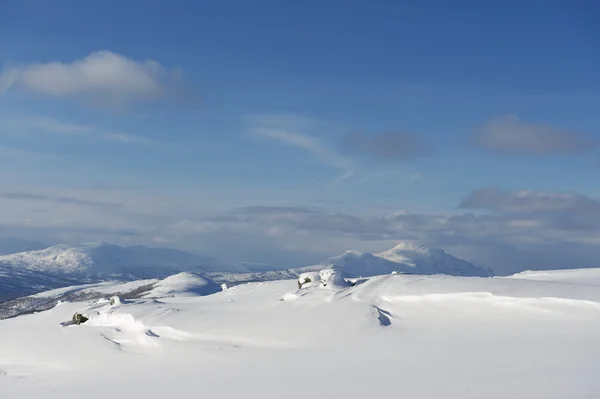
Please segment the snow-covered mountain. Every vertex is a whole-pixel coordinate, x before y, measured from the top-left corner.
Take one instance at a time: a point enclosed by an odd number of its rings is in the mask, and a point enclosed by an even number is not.
[[[439,274],[444,274],[458,276],[473,276],[486,277],[493,274],[491,270],[487,270],[471,263],[448,254],[441,249],[428,247],[416,241],[402,241],[392,249],[378,253],[372,253],[353,251],[348,251],[341,255],[330,258],[319,265],[311,266],[305,269],[315,269],[326,267],[341,269],[345,273],[352,276],[370,276],[388,274],[395,272],[410,274],[422,274],[426,275]]]
[[[0,256],[0,276],[4,276],[0,281],[0,301],[11,299],[49,289],[72,285],[74,281],[87,282],[115,279],[163,278],[172,274],[186,271],[206,274],[216,282],[237,284],[245,282],[293,279],[302,273],[329,268],[340,269],[348,277],[383,275],[398,272],[408,274],[443,274],[459,276],[490,276],[492,272],[452,256],[439,249],[430,248],[413,241],[402,241],[395,248],[379,253],[371,253],[352,251],[331,258],[317,265],[285,270],[249,271],[244,265],[228,265],[215,258],[200,256],[177,250],[162,248],[149,248],[141,246],[124,247],[103,243],[88,243],[73,245],[59,245],[40,250]]]
[[[304,273],[311,272],[317,272],[323,269],[340,269],[345,277],[364,277],[389,274],[396,272],[407,274],[421,274],[426,275],[443,274],[457,276],[487,277],[494,275],[492,271],[478,266],[472,263],[455,257],[440,249],[430,248],[416,241],[401,241],[392,249],[378,253],[372,253],[349,250],[342,254],[328,259],[318,264],[304,267],[281,270],[268,270],[234,274],[218,272],[207,274],[210,278],[220,283],[230,283],[237,284],[251,282],[271,281],[293,279]]]
[[[131,275],[139,278],[164,276],[183,271],[205,272],[214,271],[242,272],[247,270],[242,266],[226,264],[215,258],[197,255],[178,250],[165,248],[150,248],[142,246],[123,247],[106,243],[83,243],[72,245],[57,245],[41,250],[25,252],[15,254],[0,256],[0,264],[61,276],[86,276],[91,277],[113,275]]]
[[[73,245],[57,245],[45,249],[0,256],[0,301],[6,300],[48,289],[71,285],[76,281],[80,282],[116,279],[162,278],[180,272],[226,272],[231,273],[248,271],[243,266],[227,264],[215,258],[197,255],[173,249],[136,246],[125,247],[104,243],[85,243]]]

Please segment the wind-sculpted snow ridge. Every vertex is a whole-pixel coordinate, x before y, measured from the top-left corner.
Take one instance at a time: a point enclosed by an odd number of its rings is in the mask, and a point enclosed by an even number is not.
[[[0,390],[3,398],[41,397],[52,399],[122,397],[124,393],[145,398],[184,397],[195,391],[211,397],[305,398],[315,385],[306,386],[306,381],[324,381],[318,388],[318,396],[350,399],[369,397],[450,398],[497,399],[509,397],[534,399],[589,398],[600,396],[600,363],[600,288],[576,280],[572,274],[553,273],[552,282],[527,278],[490,278],[388,274],[348,282],[338,270],[326,269],[307,275],[314,280],[298,289],[297,280],[240,284],[222,290],[196,275],[181,274],[161,281],[146,281],[119,287],[123,291],[144,290],[138,295],[113,301],[80,298],[78,302],[61,302],[47,311],[0,321]],[[40,293],[38,299],[100,290],[106,295],[118,287],[107,283]],[[90,319],[79,326],[69,322],[76,311]],[[219,291],[207,296],[202,290],[210,285]],[[274,376],[265,384],[264,375]]]

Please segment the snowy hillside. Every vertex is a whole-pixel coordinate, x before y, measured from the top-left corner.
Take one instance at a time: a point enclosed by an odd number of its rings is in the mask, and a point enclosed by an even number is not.
[[[25,314],[47,310],[52,308],[60,302],[69,302],[100,299],[109,296],[118,296],[124,299],[139,298],[148,298],[177,296],[181,297],[188,296],[209,295],[221,291],[221,286],[211,280],[194,273],[184,272],[166,278],[162,280],[152,279],[137,280],[128,282],[109,281],[67,286],[7,301],[0,303],[0,320]]]
[[[0,302],[49,289],[71,285],[78,282],[120,279],[159,278],[183,271],[200,272],[242,272],[247,271],[243,266],[226,264],[215,258],[196,255],[174,249],[158,248],[149,248],[141,246],[122,247],[104,243],[86,243],[74,245],[58,245],[40,250],[0,256]]]
[[[82,279],[73,279],[39,272],[3,264],[0,263],[0,303],[7,300],[55,288],[60,287],[83,283]]]
[[[151,248],[140,246],[123,247],[105,243],[84,243],[73,245],[57,245],[41,250],[0,256],[0,264],[56,275],[69,276],[76,276],[119,275],[126,274],[138,277],[155,277],[181,271],[227,271],[232,272],[247,271],[242,266],[228,265],[221,262],[216,258],[200,256],[173,249],[159,248]]]
[[[395,271],[410,274],[445,274],[459,276],[478,276],[483,277],[490,276],[492,272],[466,261],[450,255],[441,250],[427,247],[414,241],[403,241],[390,250],[374,254],[355,251],[348,251],[343,254],[329,259],[320,265],[312,266],[308,268],[315,270],[326,266],[340,269],[351,276],[371,276],[391,273]]]
[[[308,397],[353,399],[373,397],[505,399],[595,398],[600,396],[600,334],[600,288],[578,280],[577,273],[553,274],[550,281],[531,279],[528,275],[508,278],[396,275],[372,277],[359,285],[313,283],[299,290],[295,280],[243,284],[204,297],[208,281],[186,273],[168,279],[126,283],[127,287],[108,283],[87,287],[88,291],[138,291],[138,298],[117,298],[112,306],[105,298],[60,303],[47,311],[0,321],[0,390],[2,398],[98,398],[131,396],[147,398],[186,397],[193,393],[208,397],[304,398]],[[81,312],[90,319],[82,325],[69,325],[74,312]],[[55,298],[77,288],[71,288],[35,295]],[[600,282],[600,269],[587,269],[585,277]],[[333,273],[320,273],[329,278]]]

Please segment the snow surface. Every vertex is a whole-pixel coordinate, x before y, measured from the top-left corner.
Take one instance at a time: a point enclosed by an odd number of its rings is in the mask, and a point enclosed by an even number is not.
[[[527,273],[507,278],[487,278],[393,274],[361,280],[352,287],[314,285],[297,290],[296,280],[242,284],[207,296],[193,295],[195,289],[208,284],[196,275],[183,274],[157,282],[159,298],[128,299],[112,307],[104,301],[64,302],[47,311],[0,321],[0,398],[160,398],[171,397],[342,398],[347,399],[371,397],[386,398],[519,398],[536,399],[600,397],[600,287],[584,281],[600,281],[600,269],[587,269],[584,276],[575,271],[540,278]],[[62,326],[78,311],[91,317],[87,324]],[[327,271],[325,278],[336,275]]]

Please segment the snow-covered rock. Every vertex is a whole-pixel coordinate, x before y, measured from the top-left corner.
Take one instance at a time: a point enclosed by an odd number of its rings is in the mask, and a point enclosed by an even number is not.
[[[343,277],[342,271],[335,269],[324,269],[319,272],[320,281],[323,286],[329,287],[335,289],[346,287],[350,285]]]
[[[298,284],[299,288],[305,288],[319,285],[320,283],[320,273],[317,271],[308,271],[310,272],[305,272],[300,274],[297,279]]]
[[[300,274],[297,279],[299,289],[300,288],[323,287],[338,288],[345,287],[351,285],[344,279],[342,271],[335,269],[322,269],[324,270],[305,272]]]

